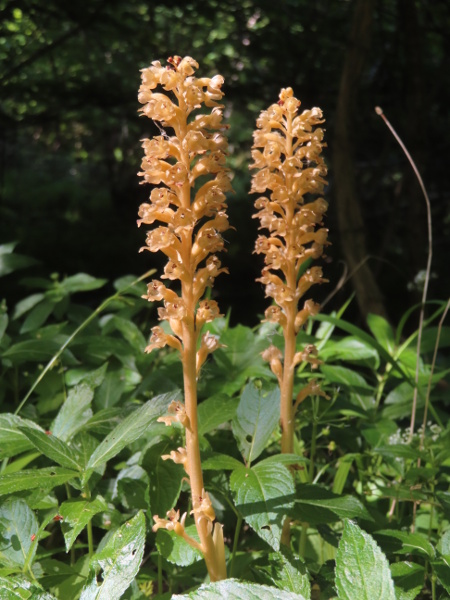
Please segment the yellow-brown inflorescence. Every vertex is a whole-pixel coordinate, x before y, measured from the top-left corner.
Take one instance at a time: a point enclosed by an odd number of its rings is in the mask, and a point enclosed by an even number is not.
[[[226,570],[222,526],[216,522],[212,503],[204,489],[199,450],[197,419],[197,376],[208,355],[220,346],[216,337],[209,332],[202,332],[203,326],[219,316],[219,308],[215,300],[202,300],[206,288],[212,286],[217,275],[225,271],[215,254],[224,248],[222,233],[228,229],[225,194],[231,187],[225,163],[227,140],[223,133],[227,126],[222,123],[222,77],[198,78],[194,75],[198,65],[192,58],[175,56],[168,59],[168,67],[163,67],[158,60],[142,71],[142,84],[139,91],[139,100],[144,106],[139,110],[157,124],[162,134],[143,141],[144,155],[141,174],[146,182],[155,186],[150,195],[150,202],[140,205],[138,225],[159,222],[159,226],[149,230],[143,250],[162,251],[168,259],[162,278],[181,282],[181,291],[177,293],[158,280],[153,280],[148,286],[146,298],[151,302],[163,300],[164,304],[159,310],[159,319],[169,322],[171,333],[158,326],[153,328],[147,352],[168,346],[180,351],[184,376],[184,404],[174,402],[169,409],[170,415],[161,419],[167,424],[178,421],[185,427],[186,447],[163,457],[183,464],[191,487],[193,514],[201,544],[186,535],[184,528],[185,514],[180,520],[178,511],[169,511],[165,520],[155,516],[155,530],[162,527],[173,530],[202,552],[212,581],[226,578]],[[203,106],[211,108],[207,114],[193,114]]]
[[[296,366],[303,361],[309,362],[314,369],[319,363],[315,347],[310,345],[300,351],[296,350],[296,336],[310,316],[317,314],[320,306],[309,299],[299,308],[299,302],[312,285],[326,281],[319,266],[310,266],[311,261],[320,258],[327,243],[327,229],[323,227],[323,216],[327,209],[327,202],[320,196],[323,192],[327,170],[321,154],[323,146],[323,130],[319,125],[324,122],[321,109],[315,108],[299,113],[300,101],[295,98],[291,88],[281,89],[278,103],[274,104],[260,114],[254,136],[252,155],[254,162],[250,167],[259,170],[253,175],[251,192],[269,194],[256,200],[255,206],[259,210],[255,216],[260,220],[260,229],[268,230],[268,235],[260,235],[256,241],[255,252],[264,254],[265,267],[259,280],[265,285],[266,295],[274,300],[274,304],[265,311],[266,320],[281,325],[285,341],[284,354],[274,346],[270,346],[263,354],[279,382],[281,394],[282,453],[293,453],[295,413],[298,405],[307,395],[316,394],[324,395],[314,380],[301,390],[295,401],[293,397],[294,374]]]

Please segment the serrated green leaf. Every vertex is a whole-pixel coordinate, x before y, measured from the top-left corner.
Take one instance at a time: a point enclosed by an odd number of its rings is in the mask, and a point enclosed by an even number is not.
[[[255,466],[251,468],[241,467],[232,472],[230,480],[230,485],[236,499],[236,507],[241,513],[246,521],[258,535],[268,543],[274,550],[278,551],[280,547],[281,530],[284,518],[291,510],[295,495],[295,489],[291,473],[284,465],[269,463]]]
[[[37,534],[38,530],[38,523],[34,513],[23,499],[13,497],[9,497],[0,504],[0,528],[1,532],[0,541],[0,563],[6,566],[19,567],[23,567],[27,560],[30,561],[33,556],[28,556],[29,552],[34,548],[33,555],[36,551],[36,547],[33,543],[32,536]]]
[[[380,530],[375,533],[377,538],[380,536],[397,539],[401,544],[395,552],[398,554],[408,554],[415,553],[421,555],[425,554],[427,556],[431,559],[435,558],[436,553],[434,548],[425,535],[416,532],[414,533],[396,530]]]
[[[358,527],[354,522],[346,520],[344,524],[344,528],[336,557],[336,587],[339,600],[375,600],[396,600],[395,596],[394,587],[389,568],[389,564],[385,556],[372,537]]]
[[[0,496],[13,493],[19,491],[39,488],[43,488],[49,490],[70,480],[79,476],[79,472],[60,467],[49,467],[50,468],[24,470],[16,473],[5,474],[0,476]]]
[[[202,553],[188,544],[182,537],[178,536],[175,532],[159,529],[156,538],[156,545],[161,555],[170,562],[179,566],[187,566],[202,559]],[[190,525],[184,529],[189,536],[198,542],[200,541],[195,525]]]
[[[32,444],[24,434],[20,431],[20,427],[25,424],[39,430],[39,427],[30,421],[13,414],[3,413],[5,414],[0,414],[0,461],[4,458],[11,457],[31,449],[34,448]]]
[[[60,439],[64,441],[69,441],[87,422],[93,416],[90,407],[94,394],[93,388],[86,383],[81,383],[70,390],[66,400],[62,405],[56,417],[51,426],[52,433]]]
[[[65,540],[66,552],[68,552],[78,536],[90,521],[95,514],[108,510],[108,506],[106,502],[101,496],[98,496],[92,500],[77,499],[79,500],[69,500],[62,503],[59,510],[59,514],[63,517],[61,528]]]
[[[278,387],[270,391],[263,390],[250,383],[244,389],[240,399],[232,425],[233,433],[238,443],[239,448],[247,464],[251,463],[263,452],[270,437],[277,426],[279,421],[280,409],[280,393]]]
[[[22,432],[39,451],[47,457],[64,467],[75,470],[79,469],[78,462],[74,456],[73,450],[71,450],[67,444],[50,433],[46,433],[42,431],[23,425],[20,429]]]
[[[198,409],[198,422],[199,434],[203,435],[215,429],[222,424],[232,420],[235,416],[239,400],[238,398],[231,398],[225,394],[218,393],[199,404]]]
[[[146,527],[144,514],[140,511],[136,516],[117,530],[109,539],[101,551],[92,556],[91,566],[102,569],[102,582],[98,584],[95,577],[87,583],[81,594],[80,600],[118,600],[129,586],[138,572],[144,551]]]
[[[308,572],[304,563],[284,546],[281,551],[276,553],[270,553],[268,557],[269,562],[269,566],[263,569],[267,574],[274,586],[280,589],[290,592],[299,593],[309,599],[311,595],[311,589]]]
[[[417,596],[423,587],[424,579],[424,567],[416,563],[408,562],[393,562],[390,566],[391,573],[394,580],[396,596],[396,600],[414,600]]]
[[[189,593],[185,595],[173,595],[171,600],[270,600],[306,600],[303,595],[267,586],[248,583],[243,583],[233,579],[226,580],[201,586],[198,590]]]
[[[148,449],[142,461],[143,468],[147,471],[149,478],[149,493],[150,507],[152,515],[157,515],[164,519],[167,512],[176,504],[181,491],[182,479],[186,475],[182,465],[176,464],[171,460],[163,460],[161,456],[169,454],[173,448],[173,441],[166,440],[154,445]]]
[[[135,441],[144,434],[148,427],[159,417],[166,412],[169,404],[174,400],[179,397],[179,392],[177,391],[157,396],[147,402],[125,418],[100,444],[96,449],[91,457],[86,469],[93,469],[105,463],[120,452],[123,448]]]
[[[102,569],[102,579],[99,585],[95,577],[87,582],[81,593],[80,600],[118,600],[129,586],[138,572],[144,552],[145,540],[145,518],[143,513],[139,512],[135,517],[120,527],[108,540],[100,552],[95,553],[90,562],[92,567]]]
[[[0,577],[0,600],[23,600],[27,599],[32,600],[58,600],[55,596],[47,592],[43,591],[41,587],[30,582],[23,576],[17,576],[13,577]]]

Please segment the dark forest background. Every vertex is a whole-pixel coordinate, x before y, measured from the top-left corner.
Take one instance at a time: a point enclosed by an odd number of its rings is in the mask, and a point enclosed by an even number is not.
[[[137,254],[146,234],[135,226],[138,205],[149,197],[150,188],[139,185],[140,139],[156,133],[149,120],[137,117],[140,69],[173,54],[193,56],[200,64],[199,76],[223,75],[230,146],[229,166],[233,169],[235,194],[229,198],[230,219],[236,230],[226,234],[228,254],[222,258],[231,273],[215,282],[222,310],[232,309],[232,320],[254,325],[266,305],[261,284],[252,283],[262,268],[260,258],[252,254],[257,225],[252,218],[254,198],[248,196],[251,137],[259,111],[276,101],[281,87],[291,86],[304,107],[321,106],[326,117],[329,174],[327,222],[332,243],[324,270],[331,283],[314,293],[317,300],[325,299],[345,273],[352,276],[325,309],[338,308],[354,289],[358,297],[353,309],[356,320],[370,311],[385,315],[393,322],[419,299],[428,246],[425,202],[408,161],[373,107],[380,105],[415,158],[430,196],[433,216],[433,262],[429,298],[446,298],[450,294],[449,273],[450,245],[449,112],[450,3],[446,0],[193,0],[185,1],[113,0],[0,0],[1,20],[0,43],[0,243],[18,241],[16,251],[39,260],[34,273],[70,275],[81,271],[110,280],[128,273],[139,274],[162,263],[152,254]],[[17,275],[3,278],[0,296],[15,300]]]

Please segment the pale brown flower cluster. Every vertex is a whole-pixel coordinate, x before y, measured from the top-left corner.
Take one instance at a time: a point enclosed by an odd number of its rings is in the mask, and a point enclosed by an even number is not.
[[[258,169],[252,180],[252,192],[268,194],[257,199],[255,206],[258,210],[256,216],[260,221],[260,229],[268,230],[268,235],[259,235],[255,245],[255,252],[264,255],[265,266],[260,280],[265,286],[266,293],[275,303],[265,311],[266,320],[280,325],[286,334],[290,329],[295,336],[310,316],[318,312],[319,306],[311,300],[306,300],[299,311],[298,303],[312,285],[324,282],[320,266],[310,266],[311,260],[320,258],[327,243],[327,230],[323,225],[323,216],[327,209],[327,203],[322,197],[312,198],[323,193],[327,170],[321,155],[324,133],[319,125],[324,122],[319,107],[299,113],[300,101],[295,98],[291,88],[281,89],[278,103],[274,104],[260,114],[254,136],[252,155],[254,162],[249,168]],[[272,346],[264,354],[281,384],[282,370],[280,350]],[[307,349],[292,356],[293,366],[303,360],[311,363],[314,369],[318,363],[315,353]]]
[[[139,91],[139,100],[144,106],[140,111],[156,123],[161,134],[143,141],[145,155],[141,165],[144,182],[153,185],[149,202],[140,205],[138,226],[158,224],[147,233],[146,244],[141,250],[164,253],[168,260],[161,279],[180,282],[179,293],[158,280],[149,282],[145,297],[149,302],[164,301],[158,311],[159,319],[168,322],[171,331],[160,326],[153,327],[147,352],[168,346],[180,351],[185,387],[185,403],[171,402],[167,415],[158,420],[169,426],[179,422],[185,429],[186,445],[161,457],[183,465],[191,491],[194,520],[200,537],[200,544],[185,532],[186,513],[182,515],[172,508],[163,519],[155,514],[153,531],[163,528],[174,532],[203,553],[212,582],[226,577],[226,569],[222,525],[214,523],[215,514],[209,495],[204,491],[198,442],[196,378],[208,355],[221,346],[217,337],[202,327],[221,315],[216,300],[202,298],[207,287],[211,287],[219,274],[226,271],[215,254],[225,248],[222,233],[229,228],[225,194],[232,189],[225,163],[228,142],[222,131],[228,127],[222,123],[221,88],[224,79],[219,75],[212,78],[198,78],[194,75],[198,65],[192,57],[175,57],[168,58],[168,66],[164,68],[158,60],[142,71],[142,84]],[[196,112],[204,106],[210,109],[206,114]]]
[[[167,320],[173,333],[167,333],[159,326],[153,328],[147,352],[169,345],[183,353],[185,343],[182,325],[194,319],[195,332],[199,337],[202,326],[220,315],[219,307],[214,300],[201,300],[207,286],[212,286],[216,276],[225,271],[215,253],[223,250],[224,242],[221,234],[229,228],[226,210],[225,192],[230,191],[231,187],[225,163],[227,140],[222,132],[227,126],[222,123],[221,88],[224,79],[219,75],[212,78],[196,78],[194,74],[199,65],[190,57],[174,57],[169,59],[167,68],[157,61],[142,71],[142,84],[139,91],[139,101],[145,106],[139,111],[159,124],[161,135],[143,141],[145,156],[141,165],[144,182],[157,186],[152,190],[149,203],[141,204],[138,225],[160,223],[147,233],[146,245],[140,250],[164,253],[168,259],[162,278],[181,281],[181,296],[158,280],[153,280],[149,285],[146,297],[150,302],[164,300],[164,306],[158,310],[160,320]],[[197,357],[197,373],[210,352],[219,346],[203,335]],[[208,114],[192,114],[203,105],[212,109]]]

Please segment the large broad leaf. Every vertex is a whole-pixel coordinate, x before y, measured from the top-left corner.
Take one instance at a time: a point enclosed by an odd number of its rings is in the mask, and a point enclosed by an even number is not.
[[[158,516],[161,518],[165,518],[167,512],[176,504],[181,490],[182,480],[186,475],[182,465],[176,464],[171,460],[163,460],[161,455],[168,455],[174,449],[173,444],[170,440],[165,440],[147,449],[141,465],[147,471],[150,483],[149,488],[150,509],[153,516]]]
[[[280,396],[279,387],[269,391],[263,390],[250,383],[245,387],[240,400],[233,423],[233,433],[238,443],[240,449],[247,464],[251,463],[263,452],[270,437],[277,426],[279,421],[280,409]]]
[[[203,435],[215,429],[220,425],[228,421],[231,421],[235,416],[237,407],[239,403],[239,399],[235,398],[231,398],[225,394],[216,394],[198,405],[198,421],[199,433]]]
[[[233,579],[228,579],[215,583],[201,586],[198,590],[185,595],[173,595],[171,600],[268,600],[306,600],[303,595],[267,586],[247,583],[242,583]]]
[[[44,455],[60,465],[67,468],[77,470],[79,469],[79,465],[77,459],[70,447],[64,442],[56,437],[50,432],[46,433],[42,431],[26,426],[22,426],[21,430],[35,447]]]
[[[168,561],[179,566],[187,566],[202,559],[202,553],[188,544],[185,540],[174,532],[161,529],[157,531],[156,543],[159,553]],[[191,525],[185,528],[186,534],[198,542],[200,541],[195,525]]]
[[[135,441],[142,436],[151,424],[159,417],[166,412],[169,404],[174,400],[180,396],[178,391],[157,396],[147,402],[135,411],[127,416],[101,443],[96,449],[92,455],[86,469],[93,469],[105,463],[120,452],[124,448]]]
[[[49,467],[49,468],[25,470],[15,473],[7,474],[0,476],[0,496],[13,493],[19,491],[40,488],[49,490],[70,480],[79,476],[79,472],[61,467]]]
[[[60,341],[52,339],[33,339],[20,342],[11,346],[3,353],[3,357],[11,360],[16,364],[29,361],[34,362],[43,362],[51,359],[60,349],[62,344]]]
[[[132,582],[138,572],[144,551],[146,527],[144,514],[140,511],[135,517],[121,527],[110,537],[101,551],[92,556],[91,565],[96,569],[102,569],[101,583],[97,583],[95,575],[86,585],[83,589],[80,600],[114,600],[119,599]]]
[[[342,535],[336,557],[336,588],[340,600],[396,600],[393,583],[387,559],[372,537],[351,521],[345,521]]]
[[[23,567],[26,561],[30,561],[33,556],[29,556],[30,551],[34,554],[36,550],[36,545],[32,543],[38,531],[39,526],[34,512],[29,508],[26,502],[22,499],[11,497],[0,503],[0,563],[6,566],[15,567]]]
[[[94,515],[100,512],[108,510],[108,505],[102,497],[99,496],[93,500],[86,500],[82,499],[65,501],[60,505],[59,513],[63,518],[61,526],[65,541],[66,551],[68,552],[78,536],[81,532],[91,520]]]
[[[13,252],[17,242],[12,242],[0,245],[0,277],[7,275],[17,270],[37,264],[37,260],[33,258],[26,256],[14,253]]]
[[[69,441],[92,416],[92,412],[89,408],[94,394],[93,387],[84,382],[70,390],[66,400],[59,411],[54,421],[51,426],[52,433],[63,441]]]
[[[395,348],[395,341],[393,329],[387,321],[381,316],[373,314],[369,314],[367,317],[367,323],[376,340],[384,348],[392,355]]]
[[[295,489],[291,473],[284,465],[273,463],[259,464],[251,468],[241,467],[231,474],[230,482],[231,488],[235,495],[236,501],[236,506],[252,529],[275,550],[279,551],[282,526],[285,517],[292,509],[295,493]]]

